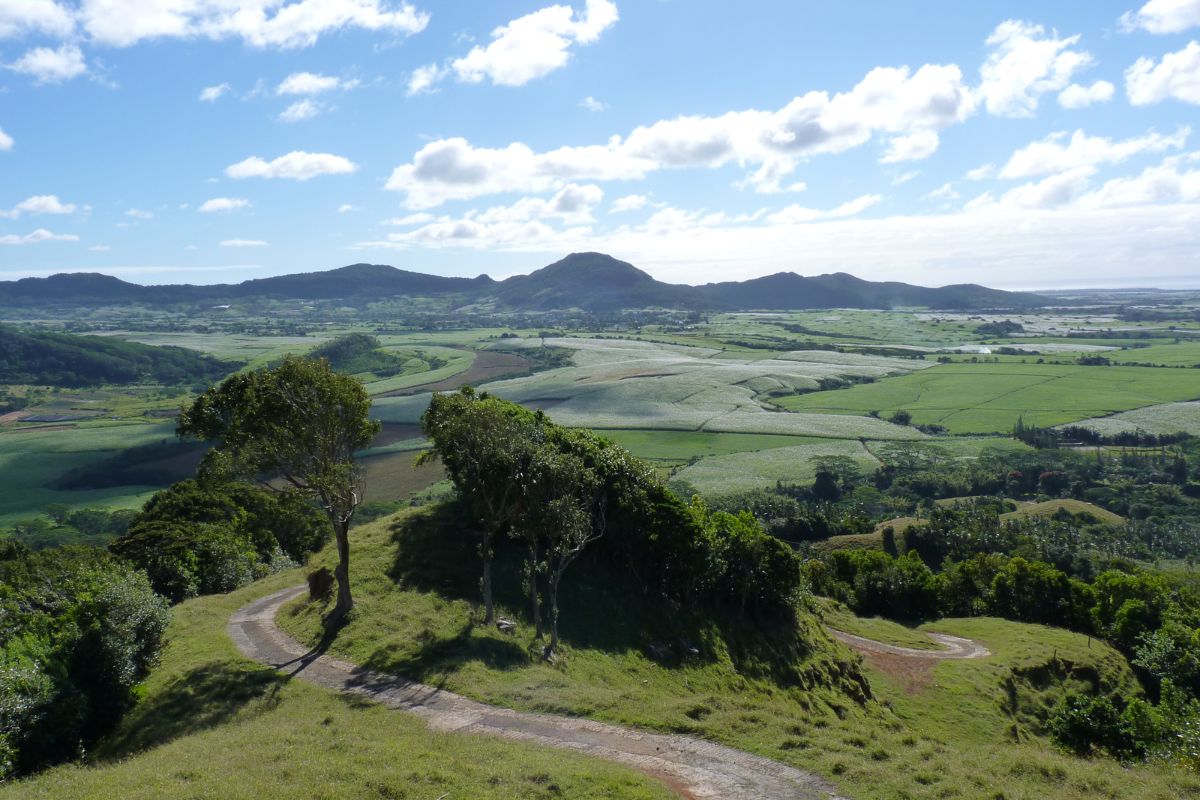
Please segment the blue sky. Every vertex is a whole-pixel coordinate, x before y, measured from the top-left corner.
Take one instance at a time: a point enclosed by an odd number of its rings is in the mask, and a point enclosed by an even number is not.
[[[973,281],[1008,287],[1115,285],[1200,286],[1200,0],[1133,2],[703,2],[699,0],[445,3],[380,0],[82,0],[0,0],[0,278],[95,270],[142,283],[219,282],[368,262],[453,275],[525,273],[575,250],[601,250],[633,262],[661,279],[688,283],[746,278],[784,270],[810,274],[835,271],[929,284]]]

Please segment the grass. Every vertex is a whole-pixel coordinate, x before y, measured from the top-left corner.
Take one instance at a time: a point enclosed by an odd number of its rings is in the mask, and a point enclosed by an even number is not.
[[[98,421],[61,428],[56,426],[37,429],[7,429],[0,433],[0,475],[5,489],[0,494],[0,527],[34,515],[51,503],[62,503],[71,508],[102,506],[114,508],[138,508],[153,491],[149,486],[123,486],[106,489],[62,491],[51,488],[52,481],[73,468],[90,464],[113,455],[126,448],[174,438],[174,422],[135,422],[117,423]]]
[[[1036,735],[1037,716],[1069,686],[1082,685],[1084,675],[1096,674],[1103,690],[1132,694],[1132,677],[1120,656],[1103,644],[1064,631],[991,619],[941,621],[926,628],[979,639],[996,655],[978,662],[946,661],[932,666],[928,682],[916,682],[866,664],[877,700],[861,706],[820,685],[785,684],[738,669],[724,651],[674,665],[661,665],[646,656],[644,640],[617,631],[670,622],[670,612],[645,610],[631,622],[624,595],[600,585],[583,591],[580,574],[571,575],[564,589],[565,657],[553,667],[529,656],[530,635],[511,573],[498,572],[501,614],[519,621],[513,637],[474,625],[476,572],[469,545],[456,545],[452,531],[432,525],[420,509],[355,529],[358,608],[352,621],[332,643],[332,651],[351,660],[424,680],[484,701],[525,710],[573,714],[708,738],[814,771],[834,780],[847,795],[864,800],[916,797],[1096,800],[1100,798],[1172,799],[1200,792],[1200,778],[1151,766],[1125,767],[1107,760],[1086,761],[1057,751]],[[301,602],[283,610],[279,620],[293,635],[310,640],[319,636],[322,607]]]
[[[1076,424],[1093,429],[1104,435],[1113,435],[1118,433],[1138,430],[1155,434],[1166,434],[1185,432],[1200,437],[1200,402],[1180,402],[1150,406],[1105,417],[1082,420]]]
[[[858,617],[842,603],[824,598],[819,598],[822,619],[826,625],[841,631],[888,644],[915,649],[935,651],[945,649],[923,632],[880,617],[868,618]]]
[[[823,456],[842,456],[852,458],[866,473],[878,467],[878,462],[860,442],[851,440],[823,440],[815,443],[776,448],[755,452],[737,453],[706,458],[677,473],[676,479],[688,483],[702,494],[715,496],[735,493],[774,486],[777,481],[792,483],[808,483],[814,479],[817,467],[813,459]]]
[[[435,798],[620,798],[658,800],[675,796],[659,783],[631,770],[571,753],[489,737],[431,731],[417,717],[289,679],[238,654],[224,629],[230,613],[254,598],[303,579],[298,571],[272,577],[232,594],[189,601],[174,608],[164,660],[146,682],[141,702],[85,765],[63,765],[26,780],[0,785],[0,800],[85,800],[183,798],[232,800],[283,797],[324,799]]]
[[[864,414],[875,410],[885,417],[901,409],[911,412],[914,423],[945,425],[951,433],[1007,433],[1021,416],[1027,424],[1050,426],[1170,401],[1192,400],[1200,396],[1200,371],[1129,367],[1091,367],[1051,364],[1022,364],[1012,362],[985,364],[944,364],[928,370],[846,389],[809,393],[775,401],[787,410],[841,414]]]
[[[1064,509],[1071,514],[1090,514],[1101,522],[1111,525],[1121,525],[1125,524],[1125,518],[1113,512],[1090,503],[1073,499],[1066,498],[1026,504],[1020,504],[1015,511],[1007,513],[1001,515],[1001,520],[1007,520],[1032,516],[1052,516],[1059,511]]]

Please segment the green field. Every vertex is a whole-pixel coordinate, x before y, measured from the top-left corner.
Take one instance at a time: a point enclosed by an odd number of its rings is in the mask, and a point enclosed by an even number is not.
[[[1124,432],[1142,431],[1153,434],[1167,434],[1183,432],[1200,437],[1200,402],[1182,402],[1150,406],[1103,417],[1082,420],[1075,424],[1093,429],[1104,435],[1113,435]]]
[[[1123,799],[1171,800],[1200,792],[1200,778],[1164,768],[1076,758],[1056,751],[1034,733],[1040,716],[1087,675],[1098,676],[1101,690],[1137,695],[1136,682],[1121,656],[1105,644],[1066,631],[993,619],[943,620],[921,628],[978,639],[994,656],[974,662],[948,661],[933,665],[931,679],[914,688],[910,680],[866,664],[878,702],[856,707],[824,689],[788,686],[737,672],[725,656],[667,668],[650,659],[641,645],[615,636],[623,617],[609,613],[622,598],[578,595],[580,576],[565,591],[563,660],[552,666],[530,658],[524,650],[530,639],[519,596],[500,596],[500,615],[519,621],[515,638],[471,624],[474,604],[457,592],[478,582],[471,559],[449,557],[453,542],[439,543],[440,555],[424,546],[410,553],[405,549],[415,510],[401,527],[384,519],[353,531],[357,574],[355,618],[332,643],[331,652],[353,661],[431,682],[484,701],[525,710],[572,714],[708,738],[823,774],[856,800],[907,797],[994,797],[999,791],[1012,800],[1052,797],[1070,800]],[[294,635],[313,642],[319,637],[321,608],[301,601],[281,611],[280,623]],[[423,586],[396,581],[406,563],[421,563],[432,571]],[[1056,663],[1072,666],[1056,679]],[[1049,683],[1034,680],[1049,671]],[[447,593],[433,586],[458,587]]]
[[[385,798],[534,798],[544,800],[561,797],[661,800],[676,796],[655,781],[629,769],[571,753],[489,737],[430,731],[419,718],[293,680],[239,655],[224,629],[229,616],[242,605],[272,590],[303,581],[301,570],[278,575],[231,594],[194,599],[174,608],[164,658],[145,683],[140,704],[126,717],[118,731],[83,763],[60,766],[26,780],[0,785],[0,800],[85,800],[187,798],[223,800],[257,800],[282,797],[365,800]]]
[[[1200,398],[1200,371],[1133,367],[1090,367],[1071,365],[998,363],[990,364],[942,364],[925,371],[840,390],[817,392],[779,399],[775,402],[789,410],[836,414],[866,414],[875,410],[885,417],[898,410],[910,411],[916,423],[945,425],[952,433],[1007,433],[1021,416],[1027,424],[1046,426],[1061,424],[1154,404]]]
[[[773,486],[778,481],[790,483],[809,483],[814,479],[817,469],[814,459],[824,456],[840,456],[850,458],[866,473],[873,470],[880,464],[863,444],[857,441],[828,439],[814,443],[753,452],[736,453],[706,458],[676,474],[676,479],[693,487],[702,494],[716,496],[736,493]]]

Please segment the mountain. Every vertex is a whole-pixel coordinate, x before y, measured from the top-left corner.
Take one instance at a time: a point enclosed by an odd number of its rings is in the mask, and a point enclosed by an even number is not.
[[[337,300],[352,303],[403,296],[444,297],[454,303],[491,302],[502,308],[533,311],[574,308],[595,312],[611,312],[629,308],[662,307],[689,310],[798,309],[810,308],[888,308],[911,306],[966,310],[1028,308],[1042,305],[1047,301],[1038,295],[997,290],[968,283],[932,288],[897,282],[870,282],[842,272],[806,277],[788,271],[755,279],[694,286],[661,282],[633,265],[601,253],[575,253],[531,273],[496,281],[484,274],[474,278],[446,277],[408,271],[385,265],[357,264],[326,271],[291,274],[245,281],[237,284],[140,286],[101,274],[78,273],[0,282],[0,306],[58,306],[137,303],[153,305],[219,303],[261,299],[292,300]]]

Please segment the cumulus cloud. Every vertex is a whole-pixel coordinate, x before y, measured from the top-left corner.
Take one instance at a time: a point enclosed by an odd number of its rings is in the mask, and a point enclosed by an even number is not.
[[[324,34],[352,28],[403,35],[417,34],[427,26],[429,15],[404,2],[391,4],[383,0],[252,0],[231,4],[222,0],[196,0],[189,2],[146,3],[141,0],[84,0],[80,8],[78,25],[93,41],[106,46],[129,47],[142,41],[169,38],[239,39],[252,47],[285,49],[311,46]]]
[[[56,49],[45,47],[39,47],[28,50],[22,57],[6,66],[10,70],[33,77],[38,84],[59,83],[87,74],[88,69],[81,50],[78,46],[71,44],[64,44]]]
[[[74,213],[77,207],[72,203],[64,203],[55,195],[39,195],[30,197],[18,203],[10,210],[0,210],[0,218],[7,218],[14,219],[19,218],[22,214],[39,215],[62,215]]]
[[[888,149],[880,159],[881,163],[895,163],[927,159],[935,152],[939,145],[939,137],[937,131],[923,130],[910,134],[894,136],[889,140]]]
[[[1155,104],[1170,98],[1193,104],[1200,104],[1200,42],[1192,41],[1181,51],[1164,54],[1160,62],[1148,57],[1140,58],[1125,71],[1126,91],[1131,104],[1137,106]]]
[[[638,210],[646,206],[648,199],[645,195],[637,194],[628,194],[614,200],[608,212],[612,214]]]
[[[1171,157],[1159,165],[1148,167],[1136,176],[1111,179],[1095,191],[1080,198],[1079,205],[1089,208],[1115,208],[1146,205],[1180,203],[1194,203],[1200,201],[1200,169],[1189,167],[1182,157]]]
[[[10,234],[0,236],[0,245],[20,245],[35,244],[48,241],[78,241],[79,237],[72,234],[56,234],[42,227],[24,235]]]
[[[249,200],[242,198],[234,198],[218,197],[206,201],[197,209],[201,213],[225,213],[250,207],[251,204]]]
[[[1034,115],[1041,93],[1062,91],[1070,84],[1074,75],[1094,62],[1087,51],[1073,49],[1080,39],[1079,35],[1061,38],[1054,32],[1048,35],[1043,26],[1015,20],[1009,20],[1000,24],[985,42],[993,48],[981,68],[981,82],[977,93],[990,114],[1007,117],[1028,117]]]
[[[324,110],[322,105],[310,99],[305,99],[294,102],[287,107],[278,115],[281,122],[292,123],[302,121],[316,117]]]
[[[326,153],[312,153],[301,151],[292,151],[269,162],[256,155],[225,168],[225,175],[236,180],[254,177],[273,178],[284,178],[305,181],[321,175],[346,174],[355,172],[358,168],[356,164],[344,157]]]
[[[995,173],[995,164],[989,163],[970,170],[965,175],[966,179],[973,181],[985,180],[991,178]]]
[[[1098,80],[1088,87],[1073,83],[1058,94],[1058,101],[1061,106],[1068,109],[1081,109],[1096,103],[1105,103],[1110,101],[1115,93],[1115,86],[1108,81]]]
[[[1141,29],[1154,34],[1164,34],[1177,33],[1200,25],[1200,0],[1150,0],[1137,11],[1126,12],[1120,19],[1122,28],[1126,31]]]
[[[0,129],[0,151],[10,151],[14,145],[14,140],[2,129]]]
[[[337,209],[337,213],[347,213],[352,212],[358,210],[354,205],[350,204],[341,204]]]
[[[214,102],[230,90],[232,86],[228,83],[223,83],[218,85],[203,88],[199,95],[199,100],[205,102]]]
[[[336,77],[306,72],[297,72],[289,75],[279,84],[276,90],[277,95],[314,95],[335,90],[347,90],[355,88],[359,82],[353,79],[345,80]]]
[[[578,104],[580,107],[592,112],[601,112],[607,109],[607,106],[602,102],[591,96],[586,96]]]
[[[1084,167],[1095,167],[1105,164],[1115,164],[1144,153],[1156,153],[1171,149],[1180,149],[1185,145],[1191,128],[1181,127],[1173,135],[1165,135],[1152,131],[1138,137],[1115,141],[1109,138],[1088,136],[1080,129],[1069,136],[1066,132],[1054,133],[1015,152],[999,173],[1001,178],[1012,179],[1059,173]]]
[[[958,199],[960,196],[959,192],[955,190],[953,183],[947,182],[926,194],[925,199],[946,201]]]
[[[408,91],[410,95],[430,91],[436,83],[450,75],[464,83],[478,83],[487,80],[496,85],[520,86],[546,75],[566,65],[569,60],[572,46],[592,44],[618,20],[617,6],[610,0],[587,0],[584,10],[580,12],[567,5],[548,6],[493,29],[489,44],[475,46],[463,57],[452,59],[445,65],[430,64],[419,68],[410,76]]]
[[[218,246],[227,247],[235,247],[239,248],[248,247],[257,247],[268,246],[268,242],[261,240],[256,240],[235,238],[220,241]]]
[[[434,207],[449,200],[461,200],[505,192],[540,193],[556,190],[569,181],[635,180],[665,168],[716,168],[732,164],[752,168],[740,185],[766,193],[804,189],[803,182],[784,182],[802,160],[818,155],[840,153],[869,142],[877,133],[897,137],[898,153],[913,156],[936,148],[936,130],[964,121],[974,111],[974,101],[958,67],[953,65],[925,65],[914,71],[907,67],[874,68],[852,90],[831,95],[823,91],[808,92],[775,111],[740,110],[713,117],[683,116],[636,128],[625,137],[613,136],[602,144],[568,146],[538,153],[519,141],[502,148],[479,148],[462,138],[439,139],[422,147],[408,164],[395,168],[385,187],[405,193],[406,206],[416,209]]]

